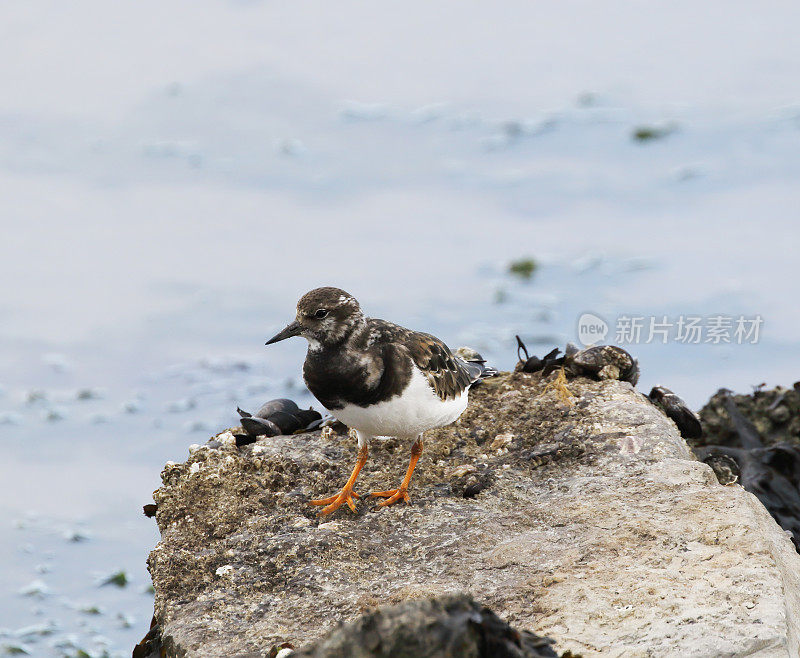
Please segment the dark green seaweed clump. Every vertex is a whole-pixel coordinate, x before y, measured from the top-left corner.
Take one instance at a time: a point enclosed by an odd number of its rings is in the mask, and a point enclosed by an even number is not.
[[[662,139],[670,135],[675,130],[674,126],[670,125],[668,126],[640,126],[634,129],[632,136],[632,140],[639,142],[647,142]]]
[[[125,587],[128,583],[128,579],[125,571],[118,571],[110,576],[102,582],[102,585],[114,585],[121,588]]]
[[[532,258],[529,257],[516,260],[511,262],[508,267],[508,273],[522,279],[530,279],[538,267],[538,263]]]

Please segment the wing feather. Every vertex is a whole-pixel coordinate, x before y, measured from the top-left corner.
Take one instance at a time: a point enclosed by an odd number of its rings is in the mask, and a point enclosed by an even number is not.
[[[372,340],[390,341],[402,345],[408,352],[415,365],[419,368],[428,380],[437,396],[443,400],[453,399],[459,396],[472,384],[486,376],[490,376],[497,372],[477,361],[467,361],[453,354],[444,342],[432,335],[426,333],[413,331],[389,322],[369,318],[372,335]]]
[[[427,378],[437,395],[443,400],[452,399],[461,395],[473,382],[463,361],[454,357],[447,346],[439,339],[431,335],[419,332],[410,332],[403,342],[410,353],[414,362]]]

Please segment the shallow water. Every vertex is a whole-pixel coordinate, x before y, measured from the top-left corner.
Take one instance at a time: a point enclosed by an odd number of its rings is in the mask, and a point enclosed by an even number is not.
[[[516,333],[538,354],[577,338],[578,317],[591,311],[614,327],[619,316],[763,316],[758,344],[626,344],[642,365],[641,390],[664,383],[697,408],[721,385],[743,391],[762,382],[787,385],[799,378],[795,260],[799,241],[800,105],[795,76],[800,59],[794,4],[777,3],[747,21],[727,3],[708,3],[702,16],[690,2],[645,10],[626,3],[561,3],[547,8],[515,1],[498,8],[405,3],[400,10],[357,3],[276,5],[258,2],[101,3],[84,0],[66,11],[54,1],[0,9],[0,194],[3,199],[0,310],[0,528],[0,646],[21,646],[33,655],[126,655],[148,627],[153,602],[144,560],[158,538],[154,521],[141,516],[166,460],[184,460],[189,446],[236,422],[236,411],[284,395],[315,405],[298,378],[304,349],[299,339],[265,349],[263,342],[291,319],[297,296],[317,285],[339,285],[357,296],[368,313],[437,334],[453,346],[471,344],[501,369],[514,366]],[[529,281],[507,274],[510,261],[532,255],[540,265]],[[631,135],[639,126],[675,127],[665,138],[638,143]],[[99,584],[121,570],[129,577],[126,587]]]

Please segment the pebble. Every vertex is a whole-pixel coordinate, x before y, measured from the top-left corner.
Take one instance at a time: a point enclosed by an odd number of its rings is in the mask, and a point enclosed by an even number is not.
[[[334,531],[339,530],[342,526],[341,522],[335,521],[329,521],[331,522],[321,523],[316,527],[320,530],[327,530]]]
[[[508,446],[513,440],[515,436],[511,433],[503,433],[497,435],[489,446],[490,450],[499,450]]]
[[[234,571],[234,567],[231,565],[225,565],[218,568],[215,572],[216,576],[224,577],[230,575]]]
[[[455,477],[463,477],[467,474],[477,472],[477,467],[473,465],[469,464],[465,464],[455,468],[451,470],[451,475]]]
[[[216,437],[216,440],[223,444],[234,446],[236,445],[236,440],[232,432],[226,431]]]

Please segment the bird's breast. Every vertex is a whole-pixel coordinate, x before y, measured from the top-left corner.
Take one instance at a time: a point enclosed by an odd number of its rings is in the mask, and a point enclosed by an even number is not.
[[[380,402],[363,406],[351,403],[344,403],[340,408],[330,410],[341,422],[366,434],[374,436],[386,436],[415,437],[425,431],[450,424],[458,418],[466,408],[468,400],[467,389],[459,396],[445,400],[438,397],[425,376],[418,368],[414,367],[411,376],[406,385],[400,393]]]
[[[364,403],[375,398],[375,392],[381,381],[381,364],[370,354],[327,353],[323,351],[313,352],[309,351],[303,369],[303,378],[310,391],[328,410],[333,411],[348,403]]]

